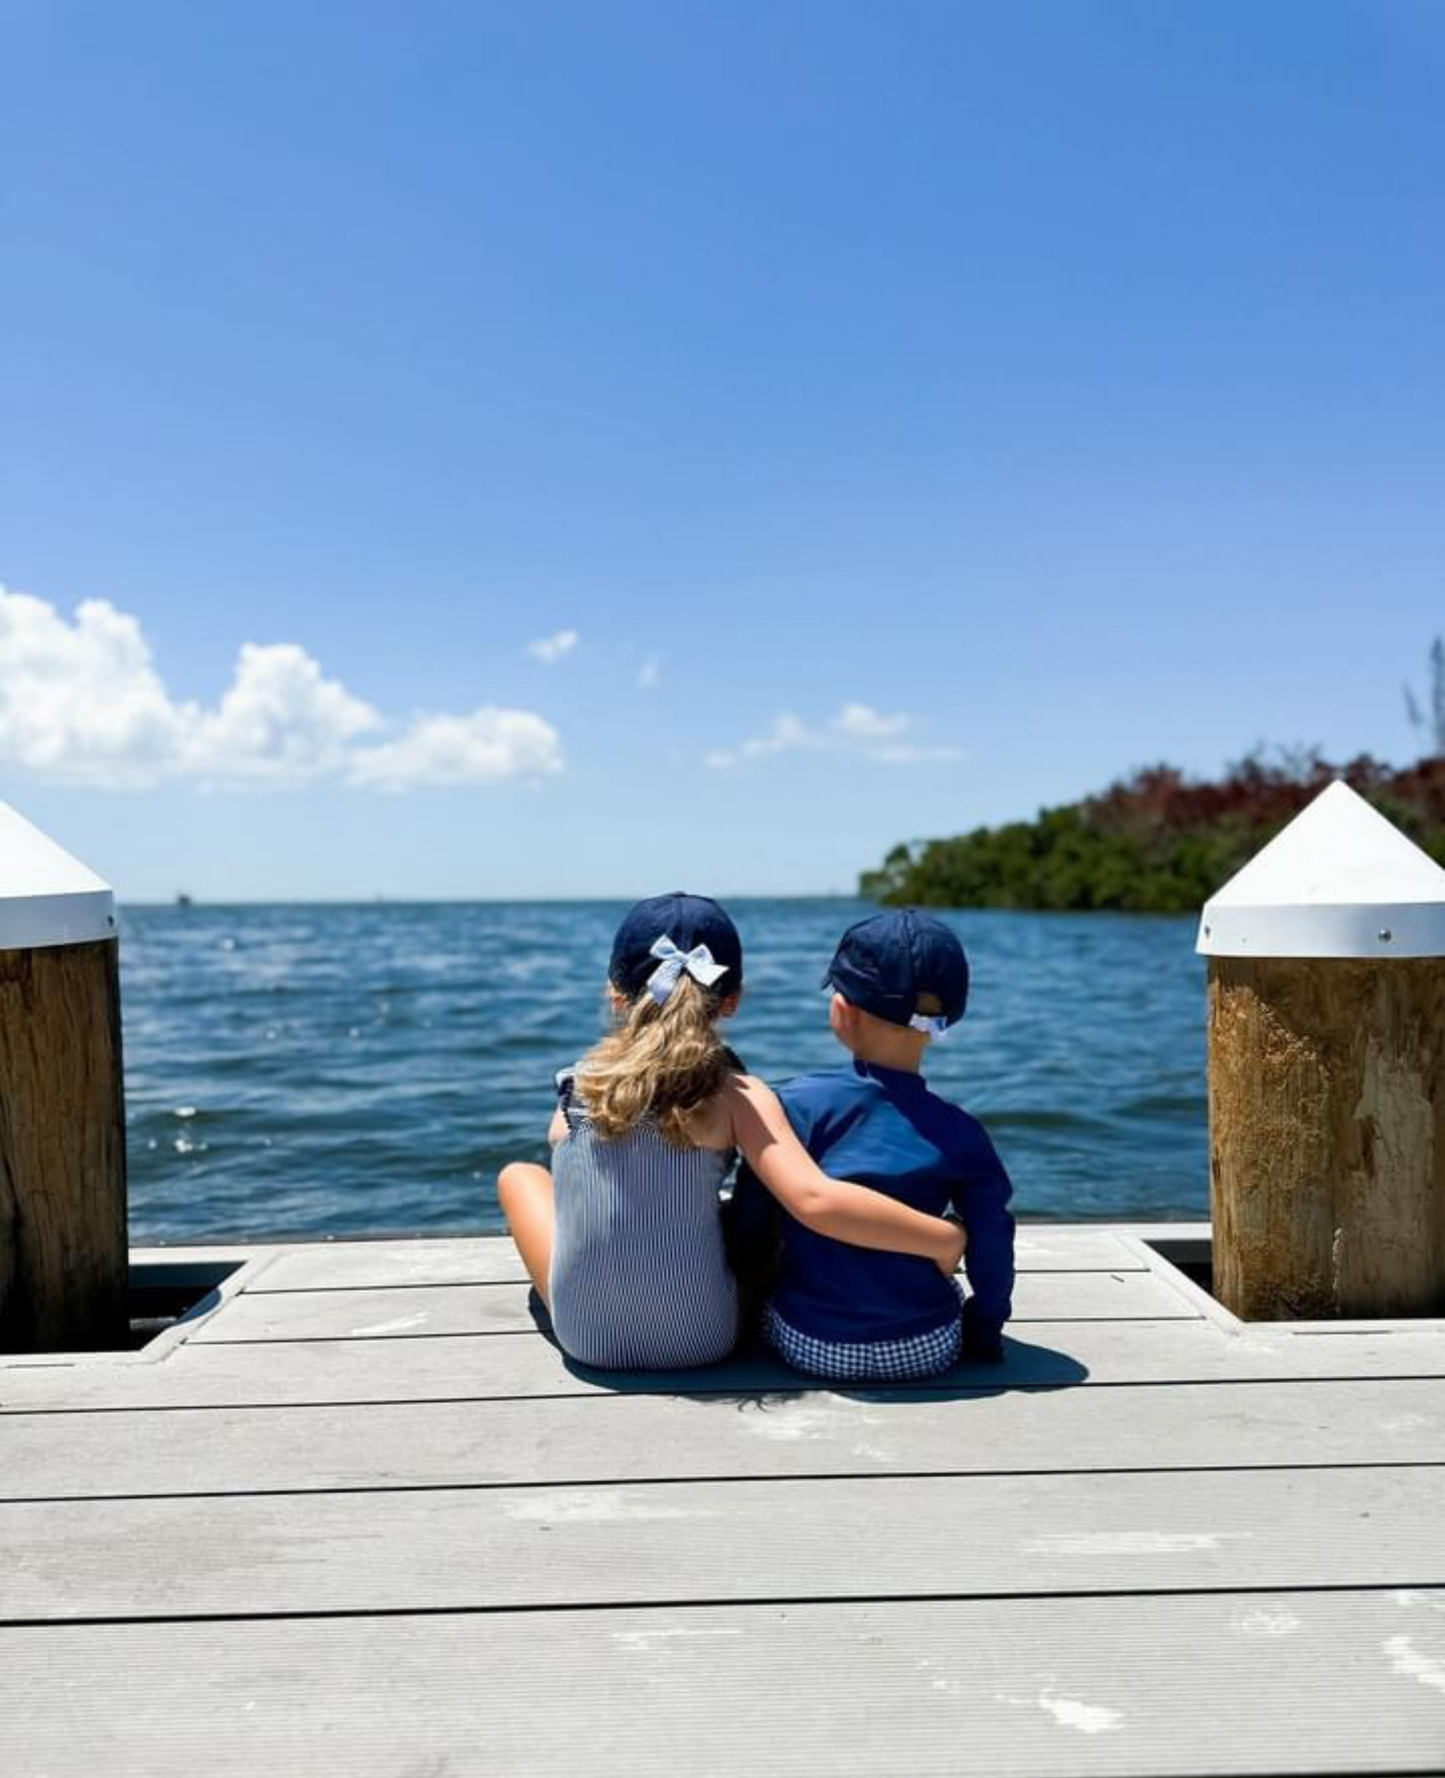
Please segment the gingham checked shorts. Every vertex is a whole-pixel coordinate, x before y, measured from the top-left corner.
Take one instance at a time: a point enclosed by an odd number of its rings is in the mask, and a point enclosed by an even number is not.
[[[820,1340],[794,1329],[769,1303],[764,1312],[763,1330],[770,1345],[794,1369],[830,1380],[851,1381],[903,1380],[930,1376],[952,1367],[959,1359],[962,1347],[962,1322],[959,1317],[928,1333],[893,1340],[850,1342]]]

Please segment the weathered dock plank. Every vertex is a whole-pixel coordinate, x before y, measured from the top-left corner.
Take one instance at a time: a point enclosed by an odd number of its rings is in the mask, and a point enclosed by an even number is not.
[[[290,1290],[372,1289],[439,1284],[525,1282],[526,1274],[509,1241],[485,1236],[475,1238],[319,1243],[291,1248],[281,1253],[252,1288],[259,1293]],[[1072,1225],[1021,1224],[1017,1235],[1016,1262],[1020,1273],[1037,1271],[1138,1270],[1146,1265],[1129,1242],[1108,1231]],[[163,1261],[172,1250],[148,1250],[143,1257]]]
[[[463,1614],[0,1628],[0,1735],[8,1772],[57,1778],[140,1772],[147,1778],[253,1778],[257,1772],[345,1772],[349,1778],[481,1778],[503,1773],[675,1778],[678,1773],[828,1772],[843,1778],[916,1778],[923,1772],[1196,1778],[1198,1774],[1438,1773],[1445,1753],[1445,1592],[1372,1591],[964,1601]]]
[[[535,1329],[525,1284],[489,1284],[279,1292],[247,1291],[232,1298],[196,1331],[194,1343],[312,1339],[397,1339],[464,1333],[521,1332]],[[1020,1275],[1015,1293],[1013,1327],[1083,1320],[1199,1319],[1200,1309],[1161,1279],[1137,1269]]]
[[[451,1401],[14,1414],[3,1420],[0,1500],[274,1490],[605,1482],[663,1479],[907,1473],[957,1475],[1154,1468],[1162,1471],[1346,1463],[1434,1463],[1445,1466],[1445,1382],[1360,1380],[990,1392],[949,1397],[812,1391],[738,1398],[642,1395]]]
[[[0,1416],[9,1411],[387,1401],[635,1394],[728,1396],[802,1391],[816,1386],[771,1359],[748,1360],[679,1373],[596,1373],[571,1365],[540,1335],[461,1335],[408,1339],[183,1345],[161,1362],[99,1364],[75,1359],[0,1366]],[[991,1389],[1172,1386],[1177,1383],[1326,1377],[1435,1378],[1445,1375],[1445,1337],[1426,1329],[1315,1336],[1282,1331],[1235,1333],[1203,1320],[1146,1322],[1084,1321],[1031,1328],[1028,1337],[1008,1336],[1004,1366],[961,1366],[936,1386],[962,1384]]]
[[[1361,1587],[1445,1587],[1445,1525],[1440,1469],[1372,1467],[1327,1470],[1095,1475],[837,1478],[353,1493],[40,1503],[0,1507],[0,1556],[6,1621],[458,1609],[999,1596]]]

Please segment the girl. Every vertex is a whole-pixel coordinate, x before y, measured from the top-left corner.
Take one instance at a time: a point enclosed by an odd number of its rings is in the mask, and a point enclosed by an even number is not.
[[[625,917],[614,941],[608,978],[616,1026],[577,1066],[558,1075],[559,1103],[550,1127],[554,1169],[514,1162],[498,1175],[498,1195],[523,1262],[549,1309],[561,1348],[579,1362],[606,1368],[677,1368],[712,1363],[730,1352],[737,1334],[737,1289],[725,1257],[718,1190],[738,1148],[759,1178],[804,1225],[846,1242],[927,1257],[951,1276],[964,1249],[962,1228],[862,1187],[824,1176],[796,1139],[773,1092],[745,1073],[717,1034],[716,1021],[736,1011],[742,984],[742,946],[733,922],[715,901],[679,893],[641,902]]]

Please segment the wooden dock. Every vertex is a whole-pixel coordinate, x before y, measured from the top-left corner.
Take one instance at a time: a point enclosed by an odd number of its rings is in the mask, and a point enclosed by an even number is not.
[[[1032,1225],[1019,1231],[1020,1276],[1007,1363],[918,1386],[824,1391],[765,1359],[667,1377],[613,1377],[575,1370],[533,1323],[516,1254],[504,1239],[398,1241],[137,1254],[138,1262],[243,1262],[202,1311],[140,1353],[0,1361],[0,1771],[8,1778],[216,1778],[263,1773],[452,1778],[467,1774],[1432,1773],[1445,1769],[1445,1322],[1240,1327],[1158,1255],[1145,1236],[1202,1237],[1208,1230]]]

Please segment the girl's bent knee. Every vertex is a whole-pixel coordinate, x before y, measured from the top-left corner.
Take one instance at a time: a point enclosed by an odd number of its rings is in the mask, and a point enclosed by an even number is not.
[[[496,1189],[499,1202],[504,1212],[510,1216],[513,1207],[525,1194],[525,1173],[521,1163],[510,1163],[502,1168],[497,1177]]]

